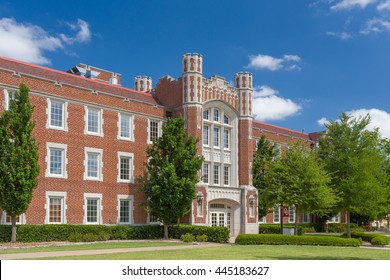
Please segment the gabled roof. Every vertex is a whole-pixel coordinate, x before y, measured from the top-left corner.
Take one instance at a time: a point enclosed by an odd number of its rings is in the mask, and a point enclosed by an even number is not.
[[[159,105],[158,101],[154,97],[151,93],[142,92],[103,82],[87,78],[45,67],[23,62],[0,56],[0,69],[10,70],[23,75],[24,74],[51,80],[64,84],[82,87],[104,93],[115,95],[121,97],[148,103],[155,105]]]
[[[282,127],[266,123],[254,120],[253,123],[253,128],[258,128],[256,129],[262,130],[266,132],[269,132],[283,135],[288,136],[299,138],[305,140],[310,140],[309,135],[309,134],[302,132],[297,131]]]

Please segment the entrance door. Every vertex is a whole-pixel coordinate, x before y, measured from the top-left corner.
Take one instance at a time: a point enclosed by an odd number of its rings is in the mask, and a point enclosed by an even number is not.
[[[211,204],[210,207],[210,220],[211,226],[220,226],[227,227],[230,231],[231,236],[233,234],[232,221],[232,211],[230,207],[223,204]]]

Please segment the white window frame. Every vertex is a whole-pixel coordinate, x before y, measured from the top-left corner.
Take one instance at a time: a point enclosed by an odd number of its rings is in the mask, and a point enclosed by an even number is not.
[[[84,193],[84,204],[83,208],[84,212],[84,216],[83,223],[86,224],[102,224],[102,213],[103,209],[102,200],[102,194],[94,193]],[[87,215],[87,202],[89,199],[94,200],[98,200],[97,207],[97,222],[88,222]]]
[[[259,219],[258,223],[265,224],[266,222],[266,216],[264,216],[260,218]]]
[[[85,124],[85,128],[84,133],[88,135],[98,136],[102,137],[104,136],[103,131],[103,125],[104,121],[103,116],[103,110],[97,107],[85,106],[85,118],[84,116]],[[93,110],[98,112],[98,124],[97,126],[98,130],[97,132],[91,131],[89,131],[88,120],[89,122],[89,110]]]
[[[203,175],[202,178],[204,183],[206,184],[210,184],[210,163],[206,162],[204,162],[202,166],[202,171]],[[205,174],[205,167],[207,164],[207,174]]]
[[[340,223],[341,221],[341,213],[339,213],[329,219],[328,222],[329,223]]]
[[[118,161],[117,168],[118,172],[117,181],[119,183],[134,183],[134,155],[133,153],[123,152],[118,152]],[[131,177],[127,180],[125,179],[121,179],[121,158],[128,158],[130,159],[129,168],[129,177]]]
[[[47,151],[45,160],[47,164],[45,175],[47,177],[58,178],[62,178],[66,179],[68,178],[67,167],[68,162],[67,153],[67,146],[68,145],[59,143],[47,142],[46,145],[46,151]],[[50,152],[52,149],[61,150],[62,152],[62,173],[60,174],[51,174],[50,171],[50,162],[51,164],[50,158],[51,160]]]
[[[66,214],[67,206],[66,202],[67,200],[67,194],[68,193],[64,192],[46,191],[46,202],[45,207],[46,211],[45,224],[66,224],[67,222]],[[50,222],[50,198],[60,198],[61,200],[61,222]]]
[[[212,180],[213,185],[220,185],[221,175],[221,165],[217,164],[214,164],[213,167],[213,172],[212,176],[213,182]],[[215,179],[219,180],[218,181],[217,183]],[[216,170],[217,172],[219,174],[216,174]]]
[[[68,120],[68,102],[63,101],[58,99],[55,99],[47,98],[47,110],[46,108],[47,119],[46,128],[49,129],[53,129],[57,130],[68,131],[67,118]],[[56,126],[51,124],[52,117],[51,112],[51,107],[53,102],[60,103],[62,104],[62,126]]]
[[[153,122],[157,123],[158,130],[157,135],[158,133],[157,137],[161,137],[162,133],[162,122],[158,120],[154,119],[148,119],[148,127],[147,131],[148,133],[147,137],[147,142],[148,144],[152,144],[153,142],[151,139],[151,122]]]
[[[7,222],[7,217],[9,217],[4,209],[2,212],[1,219],[0,223],[2,224],[11,225],[11,222]],[[24,212],[23,214],[19,215],[19,221],[15,223],[17,224],[26,224],[26,216]]]
[[[117,198],[117,206],[118,216],[117,223],[120,224],[133,224],[134,222],[134,199],[134,195],[118,195]],[[121,215],[121,201],[129,201],[129,222],[122,222],[120,221]]]
[[[311,222],[311,218],[310,213],[303,213],[302,216],[302,223],[309,223]]]
[[[134,116],[129,114],[119,112],[118,115],[118,139],[128,141],[134,141]],[[123,117],[129,118],[129,129],[128,134],[129,132],[129,137],[122,136],[122,118],[125,118]]]
[[[220,148],[221,140],[221,127],[213,127],[213,147],[216,148]],[[218,131],[216,134],[216,130]]]
[[[208,108],[207,110],[203,110],[203,119],[205,120],[209,120],[210,116],[210,111]]]
[[[289,220],[288,218],[289,223],[295,223],[295,213],[296,209],[295,206],[290,206],[289,209],[289,218],[288,216]]]
[[[231,142],[230,140],[231,130],[226,128],[224,128],[223,131],[223,146],[225,150],[230,150],[230,142]],[[226,133],[227,131],[227,139],[226,136],[225,131]],[[226,145],[227,143],[227,147]]]
[[[223,170],[223,184],[226,186],[230,185],[230,184],[231,178],[230,180],[231,172],[231,167],[228,165],[224,165]],[[226,179],[226,170],[228,171],[227,177]],[[227,178],[227,183],[226,184],[226,180]]]
[[[84,149],[85,156],[84,157],[84,180],[101,181],[103,181],[103,171],[102,173],[103,167],[103,151],[102,149],[86,147]],[[95,177],[88,176],[88,154],[97,154],[99,155],[98,160],[98,169],[97,171],[99,176]]]
[[[13,91],[11,92],[12,96],[10,99],[10,92],[6,89],[4,89],[4,107],[5,111],[8,111],[10,106],[10,100],[16,99],[15,98],[15,92]]]
[[[280,205],[275,205],[273,211],[273,223],[275,223],[279,224],[280,222],[280,213],[281,209]],[[277,215],[275,215],[275,210],[278,209]]]
[[[206,146],[210,146],[210,126],[204,124],[203,127],[203,134],[202,132],[203,140],[203,145]],[[207,135],[205,135],[205,132],[207,132]]]

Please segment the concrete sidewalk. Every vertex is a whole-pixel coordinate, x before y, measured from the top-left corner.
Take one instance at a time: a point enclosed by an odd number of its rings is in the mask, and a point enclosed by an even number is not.
[[[104,249],[88,250],[61,251],[45,252],[22,253],[4,254],[0,254],[0,260],[11,260],[36,258],[59,257],[69,256],[92,255],[101,254],[124,253],[132,252],[153,251],[161,251],[165,250],[168,251],[173,250],[188,249],[205,248],[212,247],[227,246],[227,244],[205,243],[206,244],[189,245],[166,247],[152,247],[130,248]]]

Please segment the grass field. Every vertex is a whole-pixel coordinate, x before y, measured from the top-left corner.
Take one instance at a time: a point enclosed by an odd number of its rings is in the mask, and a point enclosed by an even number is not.
[[[332,247],[310,246],[273,246],[253,245],[249,246],[229,245],[217,247],[203,248],[197,248],[194,244],[194,249],[180,249],[168,251],[157,251],[126,253],[121,253],[98,255],[78,256],[55,258],[46,258],[50,259],[93,260],[390,260],[390,250],[361,248]]]

